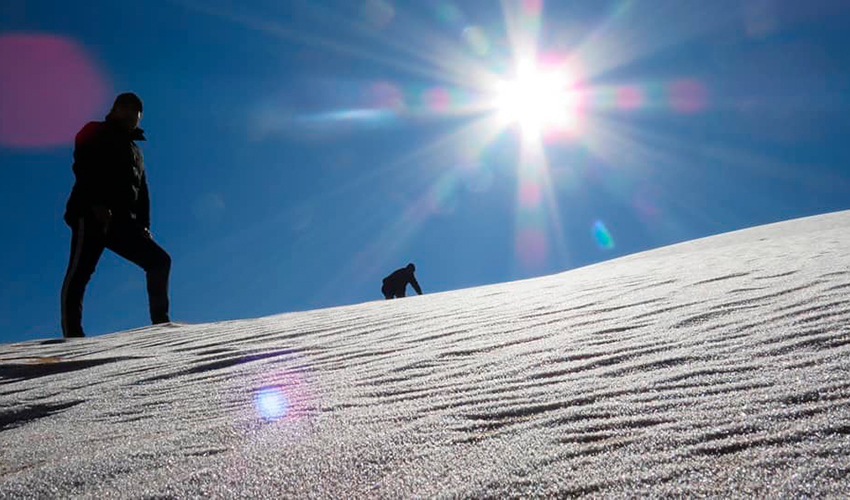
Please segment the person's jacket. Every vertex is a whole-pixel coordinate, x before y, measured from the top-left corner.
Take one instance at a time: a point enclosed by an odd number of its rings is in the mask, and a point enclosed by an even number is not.
[[[78,218],[91,215],[93,206],[101,205],[111,210],[113,219],[134,221],[143,228],[150,228],[150,202],[142,152],[135,142],[145,140],[143,131],[138,128],[129,132],[107,116],[105,121],[88,123],[76,134],[73,170],[76,180],[66,207],[65,219],[70,225]]]
[[[387,277],[383,279],[383,285],[382,289],[390,291],[403,291],[408,283],[413,287],[417,294],[421,295],[422,291],[414,275],[414,272],[407,268],[402,268],[395,271]]]

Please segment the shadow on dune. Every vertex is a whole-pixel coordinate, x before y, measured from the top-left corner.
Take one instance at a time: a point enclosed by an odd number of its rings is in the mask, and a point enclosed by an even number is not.
[[[0,432],[13,428],[18,427],[35,420],[55,414],[82,403],[84,401],[79,400],[53,404],[39,404],[20,408],[16,408],[10,411],[4,411],[0,412]]]
[[[39,342],[39,345],[46,345],[61,344],[67,342],[67,339],[63,338],[58,338],[56,339],[51,339]]]
[[[137,359],[132,357],[115,357],[113,358],[106,358],[64,361],[39,362],[29,363],[18,363],[4,364],[0,365],[0,384],[10,383],[63,373],[71,372],[85,369],[120,361],[131,359]]]

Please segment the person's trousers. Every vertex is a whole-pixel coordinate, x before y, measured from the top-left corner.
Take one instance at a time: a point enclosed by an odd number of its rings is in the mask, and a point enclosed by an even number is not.
[[[394,290],[389,287],[384,285],[381,290],[386,300],[397,298],[401,298],[405,297],[406,293],[404,288],[400,289],[396,289]]]
[[[106,234],[101,225],[94,219],[86,217],[73,221],[70,259],[61,294],[62,327],[64,337],[84,337],[82,326],[83,300],[85,289],[105,248],[138,265],[146,272],[147,288],[151,321],[156,324],[169,322],[168,284],[171,264],[171,258],[150,236],[148,232],[131,221],[113,221]]]

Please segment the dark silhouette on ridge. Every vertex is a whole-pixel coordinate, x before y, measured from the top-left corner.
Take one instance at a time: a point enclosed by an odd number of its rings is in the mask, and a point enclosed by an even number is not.
[[[68,267],[61,293],[62,327],[64,337],[83,337],[82,320],[82,307],[85,288],[105,248],[140,266],[146,273],[151,322],[156,324],[169,322],[168,283],[172,258],[153,240],[150,230],[150,202],[142,152],[134,142],[145,140],[143,132],[138,126],[142,117],[142,100],[134,93],[123,93],[117,97],[104,122],[88,122],[76,136],[73,169],[76,180],[66,208],[64,219],[72,230],[71,250]]]
[[[422,291],[414,275],[415,267],[414,263],[409,263],[406,267],[396,270],[387,277],[383,279],[382,292],[386,299],[400,298],[406,296],[406,287],[408,283],[413,287],[417,294],[422,295]]]

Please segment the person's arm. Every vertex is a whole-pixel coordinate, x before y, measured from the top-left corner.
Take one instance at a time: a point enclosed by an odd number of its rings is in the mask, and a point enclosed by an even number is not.
[[[410,279],[410,283],[411,285],[417,293],[418,295],[422,295],[422,291],[415,277],[416,276],[411,275]]]
[[[150,200],[148,186],[146,177],[146,173],[143,172],[141,182],[141,187],[138,200],[138,205],[137,216],[139,224],[150,233]]]
[[[75,143],[73,169],[81,199],[105,230],[107,230],[111,217],[111,204],[108,178],[107,161],[102,134],[101,125],[95,122],[87,124],[76,136]]]

